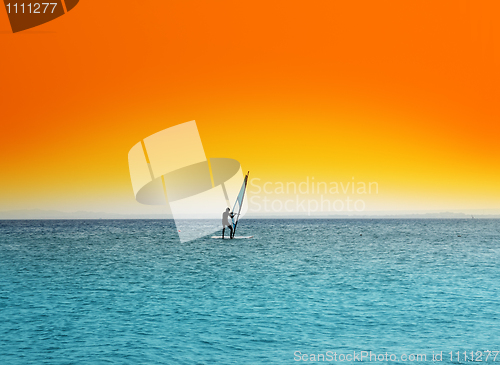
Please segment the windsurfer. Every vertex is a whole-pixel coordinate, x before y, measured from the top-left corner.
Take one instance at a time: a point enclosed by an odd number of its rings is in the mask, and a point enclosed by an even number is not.
[[[223,212],[222,217],[222,222],[223,228],[222,233],[222,237],[224,240],[224,236],[226,227],[228,227],[230,230],[230,237],[232,240],[233,236],[233,229],[232,224],[229,220],[229,217],[233,218],[235,216],[234,215],[231,211],[230,213],[230,208],[227,208],[225,212]]]

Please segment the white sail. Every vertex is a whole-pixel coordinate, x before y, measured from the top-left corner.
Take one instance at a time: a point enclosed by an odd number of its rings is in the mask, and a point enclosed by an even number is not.
[[[241,215],[242,208],[246,189],[248,180],[249,172],[248,172],[244,179],[242,186],[238,195],[232,211],[234,215],[232,219],[233,227],[233,234],[234,234],[236,230],[237,224]]]

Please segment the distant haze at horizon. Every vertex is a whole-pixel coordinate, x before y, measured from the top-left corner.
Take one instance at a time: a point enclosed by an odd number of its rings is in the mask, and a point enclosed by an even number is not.
[[[477,219],[486,218],[490,218],[495,219],[500,218],[500,209],[489,209],[485,210],[479,209],[475,210],[451,211],[382,211],[360,212],[316,213],[307,214],[307,212],[297,213],[276,213],[272,214],[268,213],[263,213],[249,212],[243,219],[322,219],[377,218],[392,218],[451,219],[468,219],[472,216]],[[132,214],[110,213],[91,211],[78,211],[68,212],[53,210],[28,209],[24,210],[20,210],[0,211],[0,220],[19,219],[172,219],[172,215],[168,213]]]

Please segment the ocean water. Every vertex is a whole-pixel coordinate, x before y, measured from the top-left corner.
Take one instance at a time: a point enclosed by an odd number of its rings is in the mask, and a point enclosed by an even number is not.
[[[463,350],[481,357],[482,362],[500,363],[500,355],[493,361],[494,352],[486,360],[486,351],[500,351],[500,220],[241,220],[237,235],[254,235],[254,239],[225,241],[206,238],[180,244],[172,221],[134,220],[67,221],[0,221],[0,364],[294,364],[313,359],[325,364],[337,352],[337,364],[345,356],[363,351],[397,357],[370,362],[399,364],[403,355],[426,354],[427,363],[433,362],[432,354],[443,352],[443,364],[464,362]],[[457,362],[456,351],[463,355]]]

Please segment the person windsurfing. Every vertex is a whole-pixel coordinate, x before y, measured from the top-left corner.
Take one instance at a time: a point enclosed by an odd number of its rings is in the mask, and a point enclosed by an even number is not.
[[[222,217],[222,223],[223,227],[222,234],[222,239],[224,239],[224,236],[226,227],[228,227],[230,230],[230,239],[233,239],[233,229],[232,224],[229,219],[229,217],[232,218],[234,217],[234,213],[230,212],[230,208],[227,208],[225,212],[223,212]]]

